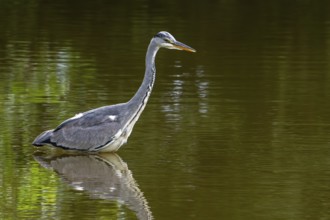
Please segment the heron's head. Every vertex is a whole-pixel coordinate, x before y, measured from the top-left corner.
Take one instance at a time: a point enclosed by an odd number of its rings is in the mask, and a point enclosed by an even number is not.
[[[184,50],[190,52],[196,52],[196,50],[178,41],[169,33],[165,31],[161,31],[155,35],[153,39],[159,46],[164,48],[171,49]]]

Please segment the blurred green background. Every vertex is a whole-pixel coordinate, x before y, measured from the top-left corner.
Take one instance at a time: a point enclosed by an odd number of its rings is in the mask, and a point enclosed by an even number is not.
[[[0,119],[2,123],[0,139],[0,219],[142,219],[146,218],[167,219],[330,219],[330,213],[330,143],[330,88],[330,2],[305,0],[286,1],[282,0],[172,1],[104,1],[0,0]],[[151,38],[161,30],[169,31],[179,40],[196,49],[196,54],[175,51],[161,50],[156,58],[157,76],[155,86],[148,104],[126,145],[118,153],[121,159],[74,157],[62,157],[46,151],[41,158],[31,143],[40,132],[53,128],[68,117],[93,108],[127,101],[135,92],[143,79],[145,51]],[[121,181],[106,179],[112,172],[117,173]],[[72,177],[75,172],[82,176]],[[141,215],[142,210],[150,215]],[[109,188],[108,183],[115,184]]]

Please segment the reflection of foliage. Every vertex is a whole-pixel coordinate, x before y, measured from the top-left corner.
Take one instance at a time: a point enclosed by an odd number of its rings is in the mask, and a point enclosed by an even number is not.
[[[166,168],[161,172],[150,168],[150,175],[145,175],[143,170],[139,170],[146,178],[138,182],[164,187],[150,192],[154,197],[176,202],[183,198],[181,194],[187,194],[187,201],[193,201],[197,211],[206,210],[208,216],[221,211],[216,203],[213,208],[203,206],[202,194],[208,195],[207,186],[218,186],[221,173],[229,172],[224,181],[223,192],[214,189],[213,197],[221,200],[229,191],[244,189],[250,199],[266,193],[256,193],[248,187],[263,183],[271,185],[266,177],[274,177],[272,169],[283,172],[277,179],[279,188],[288,187],[287,195],[276,190],[278,200],[303,201],[303,197],[297,191],[310,188],[310,197],[305,207],[297,202],[297,210],[309,209],[308,214],[316,219],[320,209],[327,210],[328,187],[318,189],[327,196],[319,196],[311,187],[317,177],[322,181],[329,178],[320,172],[328,167],[326,157],[329,128],[329,14],[319,1],[256,1],[214,1],[211,6],[204,1],[200,4],[188,4],[184,1],[134,1],[122,4],[117,1],[80,1],[0,0],[0,118],[1,122],[0,145],[0,218],[52,217],[66,213],[70,218],[93,207],[98,215],[109,214],[109,204],[90,202],[83,193],[62,192],[64,187],[51,172],[41,171],[36,163],[31,162],[31,141],[40,131],[54,127],[58,122],[79,112],[103,105],[125,101],[131,96],[139,84],[143,73],[143,55],[149,39],[147,35],[169,26],[172,33],[178,32],[189,37],[177,36],[178,39],[193,39],[191,45],[199,51],[195,56],[166,52],[158,57],[158,61],[171,60],[157,63],[158,74],[155,89],[145,113],[133,132],[129,150],[139,145],[137,160],[166,164]],[[302,172],[285,183],[287,169],[292,173]],[[235,214],[241,205],[228,196],[228,201],[233,201]],[[169,67],[175,56],[182,56],[182,60]],[[192,193],[188,195],[182,186],[191,186]],[[253,201],[249,211],[253,213],[258,205]],[[199,196],[193,188],[200,183],[204,184],[199,189]],[[203,175],[209,181],[204,183],[196,173]],[[164,213],[170,211],[161,207],[155,213]],[[119,205],[110,203],[111,209],[117,211]],[[184,215],[192,210],[184,212],[180,203],[176,203]],[[199,62],[197,69],[188,62]],[[259,198],[259,207],[263,207],[263,198]],[[293,211],[281,206],[277,210]],[[270,166],[265,170],[257,170],[265,165]],[[272,196],[268,202],[273,205],[274,201]],[[312,204],[322,204],[316,208]],[[155,179],[154,175],[163,176]]]
[[[38,20],[36,11],[39,1],[30,1],[22,4],[18,1],[1,1],[0,14],[0,21],[4,35],[0,37],[1,46],[0,51],[0,118],[1,122],[0,143],[0,191],[0,219],[34,219],[38,218],[49,219],[59,216],[57,204],[61,203],[62,198],[58,198],[58,192],[59,183],[55,175],[50,172],[40,170],[40,166],[36,163],[31,163],[31,152],[33,148],[29,146],[35,133],[33,129],[37,127],[40,132],[41,123],[49,123],[49,115],[58,116],[66,112],[58,113],[52,107],[57,106],[63,109],[70,107],[63,101],[70,91],[70,78],[80,67],[88,75],[92,75],[95,71],[91,65],[83,68],[84,62],[91,63],[91,60],[81,59],[80,54],[74,51],[69,42],[63,41],[58,45],[46,36],[38,36],[40,32],[47,35],[44,31],[38,29],[37,24]]]
[[[72,58],[73,54],[71,55],[67,48],[58,48],[54,51],[50,50],[49,45],[46,44],[31,48],[28,42],[11,42],[7,45],[6,52],[4,59],[9,61],[5,66],[6,68],[1,69],[1,73],[6,74],[6,79],[0,82],[1,87],[4,91],[0,94],[5,94],[9,97],[2,98],[10,103],[7,103],[12,106],[13,102],[19,103],[47,101],[47,103],[60,102],[60,97],[64,95],[68,92],[69,86],[68,72],[72,70]]]

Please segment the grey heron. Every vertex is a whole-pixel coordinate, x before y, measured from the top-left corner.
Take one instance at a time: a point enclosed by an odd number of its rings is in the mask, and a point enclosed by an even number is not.
[[[73,117],[66,120],[54,129],[42,132],[32,143],[35,146],[49,145],[69,150],[76,150],[92,152],[115,152],[125,143],[130,135],[135,124],[139,118],[146,105],[152,90],[154,84],[156,71],[155,66],[155,58],[156,54],[160,48],[183,50],[190,52],[196,52],[196,50],[178,41],[169,33],[165,31],[161,31],[154,36],[151,40],[146,53],[145,73],[143,81],[136,93],[128,102],[119,104],[101,107],[77,114]]]

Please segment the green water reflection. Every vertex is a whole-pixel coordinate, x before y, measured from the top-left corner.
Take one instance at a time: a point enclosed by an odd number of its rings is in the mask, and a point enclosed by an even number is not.
[[[78,172],[83,166],[75,166],[76,156],[60,159],[46,152],[41,159],[30,143],[41,131],[52,128],[77,113],[101,106],[127,101],[140,85],[143,76],[145,51],[151,37],[160,30],[167,30],[179,39],[198,50],[194,55],[170,51],[160,51],[157,60],[157,77],[154,90],[148,104],[128,142],[118,153],[134,178],[135,187],[143,195],[142,204],[148,204],[147,209],[155,219],[330,219],[330,159],[330,101],[329,79],[330,29],[329,3],[325,1],[202,1],[130,1],[123,3],[115,1],[5,1],[0,1],[0,119],[2,123],[0,137],[0,219],[144,219],[146,215],[140,215],[143,205],[137,208],[124,197],[111,195],[111,189],[96,192],[84,185],[74,185],[71,178],[50,164],[62,161]],[[115,169],[110,165],[103,181],[94,176],[90,181],[101,186],[116,179],[110,173]],[[82,159],[84,165],[103,161],[87,156]],[[80,179],[79,184],[86,182]]]
[[[135,216],[135,212],[138,219],[153,219],[152,214],[148,206],[147,201],[138,186],[126,164],[118,155],[114,154],[86,155],[71,155],[69,154],[55,155],[49,152],[47,153],[38,152],[34,154],[34,159],[45,168],[53,170],[61,176],[63,180],[76,190],[79,191],[84,191],[88,193],[92,199],[101,199],[113,201],[120,201],[119,205],[113,204],[114,208],[109,208],[101,215],[115,217],[120,216],[121,209],[125,210],[125,205],[134,212],[132,213],[128,212],[128,216]],[[59,198],[54,202],[58,201],[56,207],[63,206],[70,206],[71,204],[61,198],[64,195],[57,194]],[[94,208],[95,215],[98,215],[98,208],[97,204]],[[66,218],[66,213],[64,212],[63,218]]]

